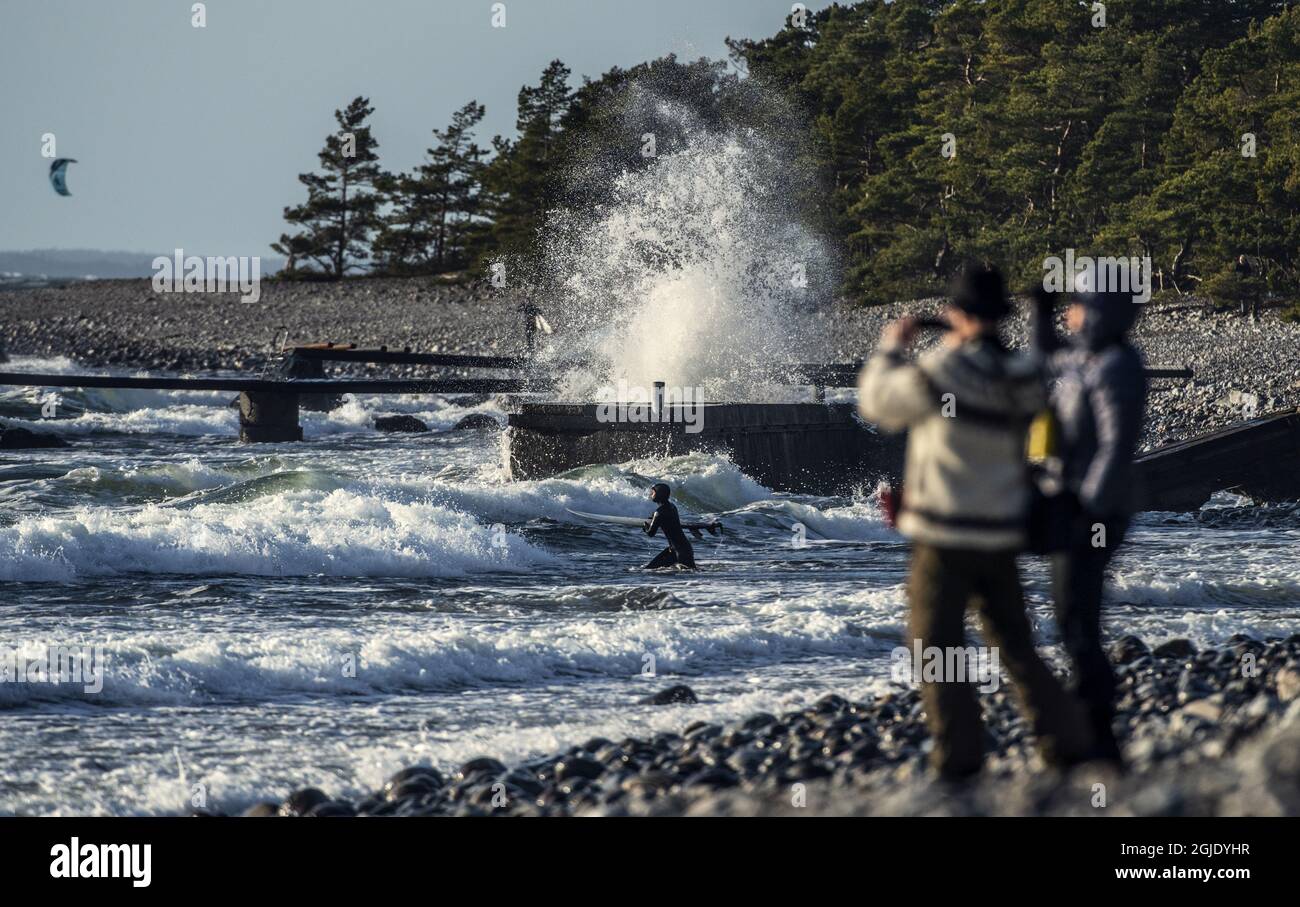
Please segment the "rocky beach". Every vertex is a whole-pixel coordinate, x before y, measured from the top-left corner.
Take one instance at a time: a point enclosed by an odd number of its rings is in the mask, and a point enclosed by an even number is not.
[[[147,280],[105,280],[0,292],[0,348],[12,354],[68,357],[88,367],[109,366],[200,373],[220,369],[260,371],[277,361],[284,345],[331,342],[429,352],[493,355],[520,354],[524,343],[519,298],[492,289],[421,278],[383,278],[324,283],[265,280],[259,303],[245,305],[233,294],[156,294]],[[1241,421],[1251,400],[1257,414],[1300,405],[1300,325],[1267,308],[1257,321],[1229,311],[1216,311],[1194,302],[1149,303],[1135,334],[1150,367],[1193,369],[1193,379],[1158,379],[1152,384],[1144,449]],[[814,314],[809,326],[825,336],[825,362],[853,362],[869,354],[882,325],[898,315],[935,312],[943,302],[937,299],[866,308],[843,302]],[[1025,342],[1024,305],[1007,327],[1010,342]],[[368,370],[395,376],[420,374],[418,367],[380,366]],[[561,332],[569,314],[558,307],[542,310]]]
[[[291,792],[282,802],[262,801],[244,811],[248,816],[727,815],[1300,815],[1300,636],[1260,641],[1241,634],[1221,648],[1198,651],[1188,639],[1170,639],[1152,648],[1135,636],[1122,636],[1110,647],[1119,675],[1117,724],[1129,764],[1123,774],[1106,764],[1084,764],[1063,774],[1043,770],[1031,750],[1028,730],[1006,685],[983,698],[988,767],[978,783],[937,785],[927,773],[928,736],[917,691],[901,685],[863,703],[830,694],[796,712],[751,714],[727,725],[698,721],[674,732],[613,740],[597,737],[546,757],[511,766],[487,756],[469,760],[449,774],[424,765],[405,768],[360,802],[333,799],[314,787]],[[650,699],[662,704],[696,701],[689,686],[675,684]]]

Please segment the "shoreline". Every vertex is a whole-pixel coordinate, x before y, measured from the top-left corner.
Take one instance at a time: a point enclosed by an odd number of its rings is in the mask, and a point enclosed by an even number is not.
[[[677,732],[618,741],[596,738],[549,755],[510,766],[488,756],[471,759],[449,774],[419,764],[399,771],[381,788],[356,802],[334,799],[314,787],[292,791],[283,801],[261,800],[242,812],[244,816],[481,816],[999,815],[1300,815],[1300,634],[1262,641],[1237,634],[1224,647],[1197,652],[1187,639],[1172,639],[1152,648],[1134,636],[1120,637],[1109,646],[1118,676],[1117,719],[1129,771],[1121,774],[1105,764],[1087,763],[1062,774],[1044,769],[1029,745],[1029,731],[1014,704],[1009,682],[981,697],[988,736],[995,742],[977,779],[959,786],[936,782],[925,764],[926,731],[917,689],[895,684],[882,696],[856,704],[831,693],[797,712],[749,715],[724,725],[696,722]],[[659,695],[680,702],[687,694],[680,684]]]
[[[1240,636],[1200,653],[1174,640],[1148,653],[1130,636],[1112,641],[1121,680],[1122,739],[1133,770],[1121,777],[1100,766],[1083,766],[1062,779],[1036,765],[1008,684],[983,700],[995,743],[982,781],[956,790],[934,783],[923,762],[926,733],[916,689],[906,686],[861,704],[829,696],[791,713],[737,716],[725,725],[697,723],[647,738],[596,739],[512,767],[486,756],[463,764],[449,775],[416,765],[399,772],[386,788],[354,802],[331,800],[328,793],[307,789],[251,807],[252,814],[504,815],[1065,814],[1093,814],[1089,792],[1100,782],[1111,792],[1112,812],[1141,815],[1246,813],[1300,815],[1300,634],[1262,642]],[[413,278],[329,284],[265,283],[262,302],[245,306],[237,296],[156,296],[145,278],[0,293],[0,345],[15,355],[67,355],[90,368],[108,366],[157,370],[260,369],[273,361],[280,336],[301,343],[325,340],[430,351],[507,355],[522,350],[522,331],[515,299]],[[1147,311],[1139,337],[1152,367],[1192,366],[1194,381],[1156,381],[1148,411],[1147,444],[1176,440],[1243,419],[1230,394],[1257,393],[1260,411],[1300,404],[1300,328],[1269,312],[1257,322],[1226,314],[1170,306]],[[866,356],[884,322],[903,313],[935,311],[938,299],[868,309],[840,307],[813,317],[831,362]],[[1246,654],[1260,661],[1258,676],[1241,674]],[[1024,319],[1010,321],[1007,334],[1023,342]],[[792,802],[794,784],[803,784],[804,807]],[[413,370],[376,366],[383,375],[409,374]]]
[[[412,351],[516,356],[525,350],[519,300],[480,285],[456,285],[427,278],[380,278],[332,283],[265,280],[258,304],[241,304],[236,294],[155,294],[148,278],[94,281],[0,293],[0,349],[12,356],[69,357],[86,368],[113,367],[176,372],[228,370],[260,371],[277,362],[281,346],[329,341]],[[1146,450],[1245,420],[1247,400],[1253,398],[1256,414],[1300,406],[1300,324],[1285,322],[1275,308],[1256,320],[1182,304],[1151,306],[1139,321],[1135,336],[1151,367],[1192,367],[1194,378],[1153,380],[1142,447]],[[931,299],[866,308],[841,303],[808,316],[808,330],[821,335],[825,362],[849,362],[868,356],[884,323],[903,314],[935,312],[943,300]],[[415,377],[425,373],[419,366],[378,366],[348,368],[351,374]],[[1026,343],[1024,306],[1007,323],[1006,336],[1014,345]],[[544,312],[563,332],[566,312]]]

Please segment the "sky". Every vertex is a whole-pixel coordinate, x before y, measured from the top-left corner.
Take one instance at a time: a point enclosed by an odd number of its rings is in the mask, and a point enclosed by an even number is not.
[[[190,255],[274,255],[268,247],[283,231],[282,209],[306,198],[296,174],[315,168],[324,137],[334,129],[333,112],[358,95],[368,96],[376,111],[370,120],[384,168],[403,171],[416,165],[452,112],[473,98],[488,107],[478,137],[485,146],[494,134],[513,135],[516,96],[523,83],[534,84],[548,61],[559,57],[574,71],[573,82],[675,52],[681,58],[726,58],[725,37],[766,37],[779,30],[792,5],[788,0],[505,0],[505,28],[492,27],[494,0],[207,0],[205,28],[192,27],[194,0],[0,0],[0,249],[80,248],[159,252],[182,248]],[[44,135],[53,134],[57,156],[78,159],[68,169],[69,198],[56,195],[47,179],[50,160],[41,156]]]

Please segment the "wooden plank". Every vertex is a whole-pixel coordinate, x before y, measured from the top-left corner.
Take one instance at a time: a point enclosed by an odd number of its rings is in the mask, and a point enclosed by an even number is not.
[[[292,347],[288,352],[301,358],[329,361],[398,364],[414,364],[474,368],[522,368],[529,360],[523,357],[488,356],[427,353],[413,353],[405,350],[369,349],[320,345]]]

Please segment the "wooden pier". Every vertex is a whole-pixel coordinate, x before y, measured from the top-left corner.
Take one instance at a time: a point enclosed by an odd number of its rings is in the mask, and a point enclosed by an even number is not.
[[[299,418],[299,401],[303,396],[353,393],[378,395],[399,394],[515,393],[527,389],[529,383],[521,379],[311,379],[281,380],[245,378],[120,377],[0,372],[0,385],[60,388],[105,388],[235,392],[239,394],[241,440],[248,442],[290,442],[303,440]]]
[[[1137,458],[1135,463],[1141,491],[1138,505],[1142,510],[1179,512],[1199,509],[1216,491],[1237,491],[1259,501],[1300,500],[1300,410],[1287,410],[1161,447]]]
[[[818,402],[774,404],[699,403],[698,430],[693,430],[682,407],[666,406],[650,421],[623,421],[601,418],[598,405],[520,401],[510,415],[509,467],[516,478],[540,478],[590,464],[617,463],[639,458],[710,450],[727,456],[746,474],[775,490],[838,494],[902,472],[903,438],[880,434],[857,418],[853,405]],[[130,377],[0,372],[0,385],[58,388],[106,388],[233,392],[239,395],[240,439],[253,443],[302,441],[299,408],[326,408],[342,394],[518,394],[549,390],[548,381],[520,376],[524,359],[357,349],[350,345],[321,344],[290,348],[277,377]],[[1300,500],[1300,411],[1288,410],[1153,450],[1135,460],[1143,496],[1135,504],[1145,510],[1184,511],[1197,509],[1216,491],[1235,490],[1262,501]],[[322,366],[328,361],[423,365],[459,369],[512,369],[516,376],[504,378],[447,377],[419,379],[325,378]],[[824,388],[855,384],[857,364],[792,365],[788,384],[809,384],[820,401]],[[1187,369],[1150,369],[1150,378],[1188,378]]]

